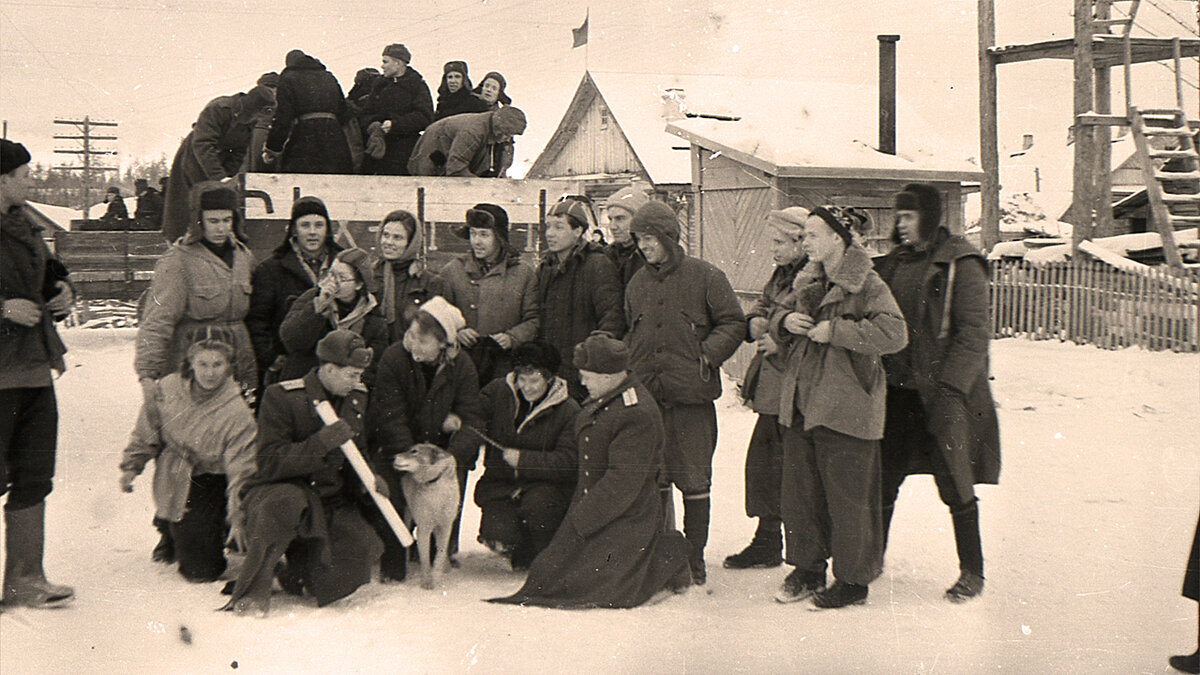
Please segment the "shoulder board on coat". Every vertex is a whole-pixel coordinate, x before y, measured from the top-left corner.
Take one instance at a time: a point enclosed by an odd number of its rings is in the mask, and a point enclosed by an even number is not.
[[[632,407],[638,405],[638,397],[635,388],[628,388],[622,394],[622,401],[626,407]]]
[[[305,387],[305,382],[301,377],[296,379],[286,380],[278,383],[283,390],[292,391],[302,389]]]
[[[358,382],[353,387],[353,391],[359,392],[364,394],[368,393],[368,389],[364,383]]]

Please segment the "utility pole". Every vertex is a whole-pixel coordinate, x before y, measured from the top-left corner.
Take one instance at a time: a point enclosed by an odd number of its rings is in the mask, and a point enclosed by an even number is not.
[[[116,149],[98,147],[93,143],[116,141],[117,135],[97,135],[94,131],[96,127],[117,127],[119,123],[110,121],[95,121],[86,116],[81,120],[73,119],[55,119],[54,124],[75,126],[80,133],[76,134],[54,134],[55,140],[73,140],[81,142],[82,148],[55,148],[54,153],[77,155],[81,157],[82,165],[58,167],[62,171],[81,171],[83,175],[84,192],[81,210],[86,219],[90,205],[90,193],[94,176],[109,171],[116,171],[115,167],[104,166],[98,158],[108,156],[116,156]]]

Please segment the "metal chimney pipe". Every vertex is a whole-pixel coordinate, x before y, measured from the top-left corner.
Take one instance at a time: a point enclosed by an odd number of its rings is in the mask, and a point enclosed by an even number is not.
[[[883,153],[896,155],[896,44],[900,39],[899,35],[885,34],[876,36],[879,43],[879,127],[878,135],[879,149]]]

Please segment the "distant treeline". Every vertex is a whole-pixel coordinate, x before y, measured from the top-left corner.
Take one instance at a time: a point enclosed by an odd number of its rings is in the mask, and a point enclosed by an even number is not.
[[[31,164],[31,177],[35,183],[29,201],[78,209],[84,207],[85,184],[82,171],[66,169],[62,167],[49,167],[40,163]],[[145,178],[151,187],[158,189],[160,178],[169,175],[169,162],[165,154],[154,160],[134,159],[124,170],[107,172],[103,180],[95,179],[91,186],[90,205],[103,202],[107,187],[118,186],[124,198],[135,197],[134,179]],[[133,204],[129,203],[129,211],[133,212]]]

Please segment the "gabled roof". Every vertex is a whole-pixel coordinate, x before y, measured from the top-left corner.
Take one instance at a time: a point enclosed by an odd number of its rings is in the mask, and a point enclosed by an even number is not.
[[[49,230],[71,230],[70,220],[81,217],[78,209],[26,201],[25,208],[34,215],[41,225]]]
[[[707,150],[722,152],[739,161],[779,177],[884,178],[978,183],[984,175],[973,162],[969,148],[955,147],[902,103],[897,104],[897,155],[876,151],[878,128],[878,100],[875,85],[853,85],[819,82],[792,82],[759,80],[746,82],[735,99],[745,111],[737,121],[689,118],[671,123],[667,130]]]

